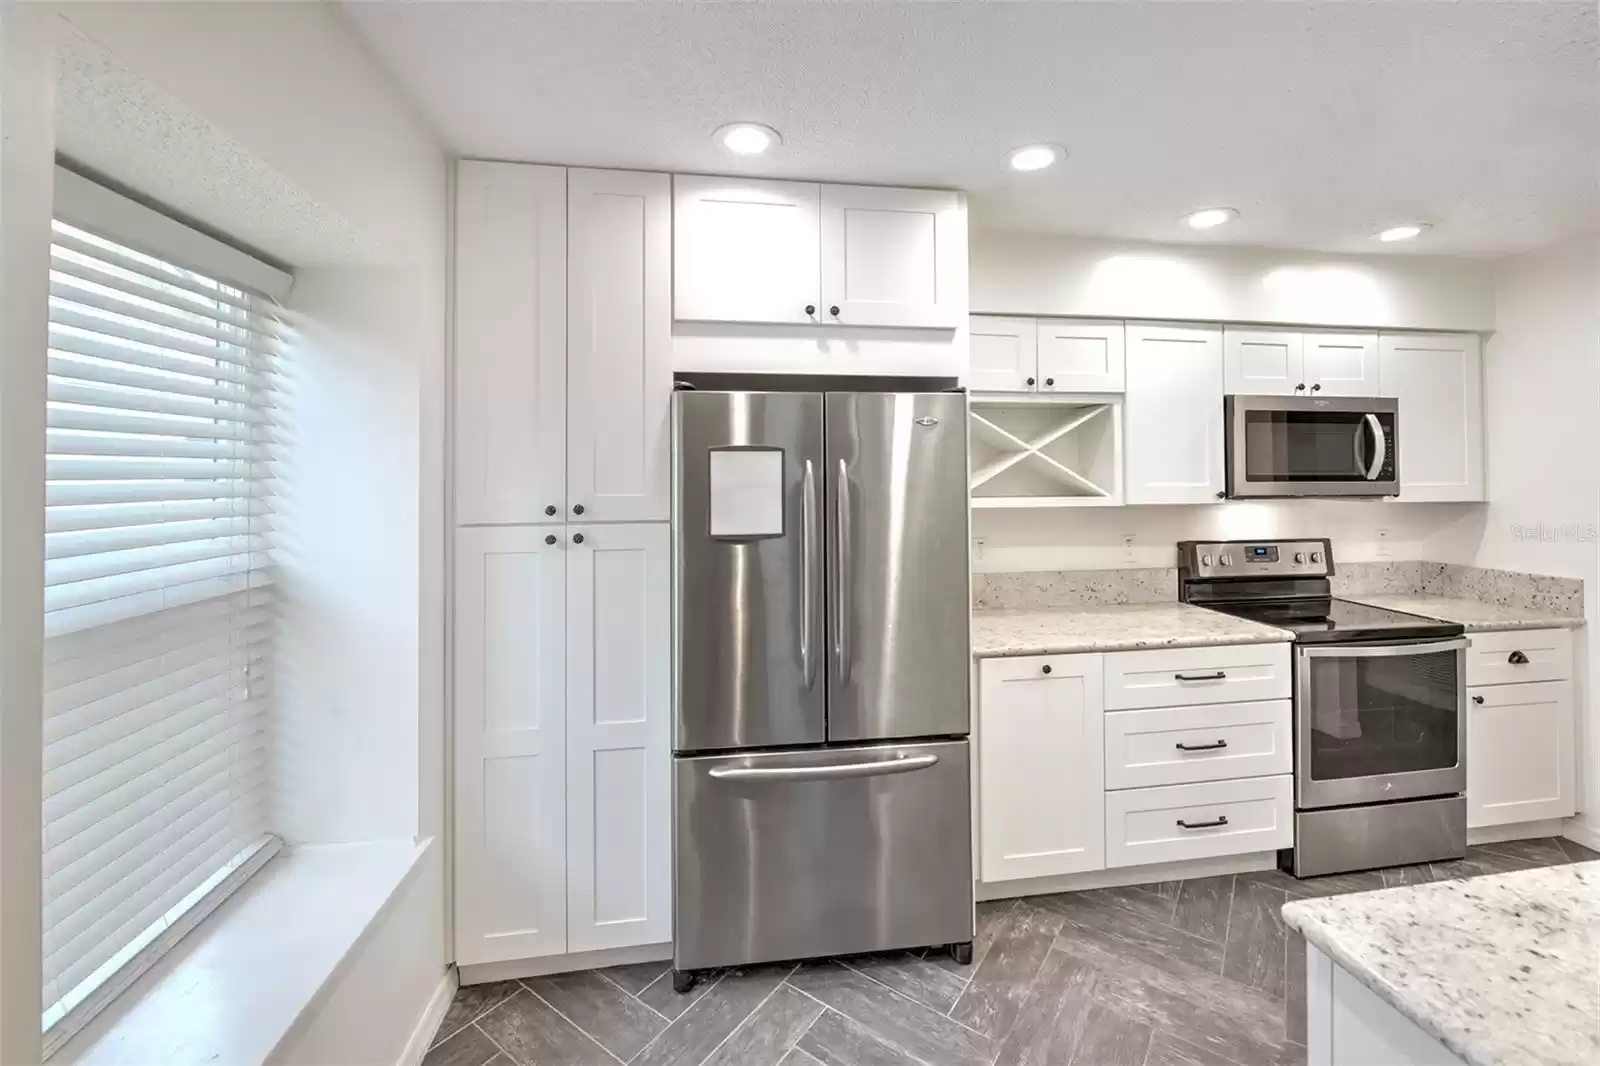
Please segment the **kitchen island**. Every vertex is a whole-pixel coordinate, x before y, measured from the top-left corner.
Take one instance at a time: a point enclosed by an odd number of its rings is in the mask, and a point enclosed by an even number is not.
[[[1308,941],[1307,1030],[1310,1066],[1594,1066],[1600,1054],[1600,861],[1290,903],[1282,909],[1285,923]]]

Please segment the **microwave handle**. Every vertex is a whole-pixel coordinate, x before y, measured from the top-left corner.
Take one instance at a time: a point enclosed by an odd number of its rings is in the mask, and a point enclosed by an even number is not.
[[[1364,418],[1365,424],[1371,428],[1375,444],[1374,454],[1365,474],[1367,480],[1377,480],[1386,458],[1387,442],[1382,425],[1376,414],[1367,413]]]

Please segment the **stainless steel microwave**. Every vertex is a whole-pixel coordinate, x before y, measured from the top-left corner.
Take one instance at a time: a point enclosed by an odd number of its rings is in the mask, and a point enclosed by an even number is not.
[[[1399,494],[1398,401],[1392,398],[1379,398],[1230,395],[1225,398],[1226,495],[1231,498],[1326,496],[1391,496]]]

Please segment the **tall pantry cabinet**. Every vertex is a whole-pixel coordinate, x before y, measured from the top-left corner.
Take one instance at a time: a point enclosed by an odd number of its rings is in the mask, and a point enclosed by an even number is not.
[[[470,965],[670,941],[669,772],[670,657],[669,414],[671,386],[671,186],[667,175],[465,161],[458,166],[455,251],[455,379],[454,790],[456,961]]]

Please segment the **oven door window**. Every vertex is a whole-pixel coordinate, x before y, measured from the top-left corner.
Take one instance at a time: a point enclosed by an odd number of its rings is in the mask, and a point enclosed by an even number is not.
[[[1453,768],[1458,762],[1460,738],[1459,721],[1458,654],[1454,649],[1429,653],[1358,657],[1322,656],[1307,659],[1301,664],[1308,673],[1303,690],[1310,712],[1302,719],[1308,726],[1302,743],[1308,743],[1311,777],[1319,782]]]
[[[1358,481],[1366,478],[1373,445],[1364,414],[1356,412],[1261,410],[1249,409],[1243,412],[1245,440],[1244,453],[1245,478],[1251,482]]]

